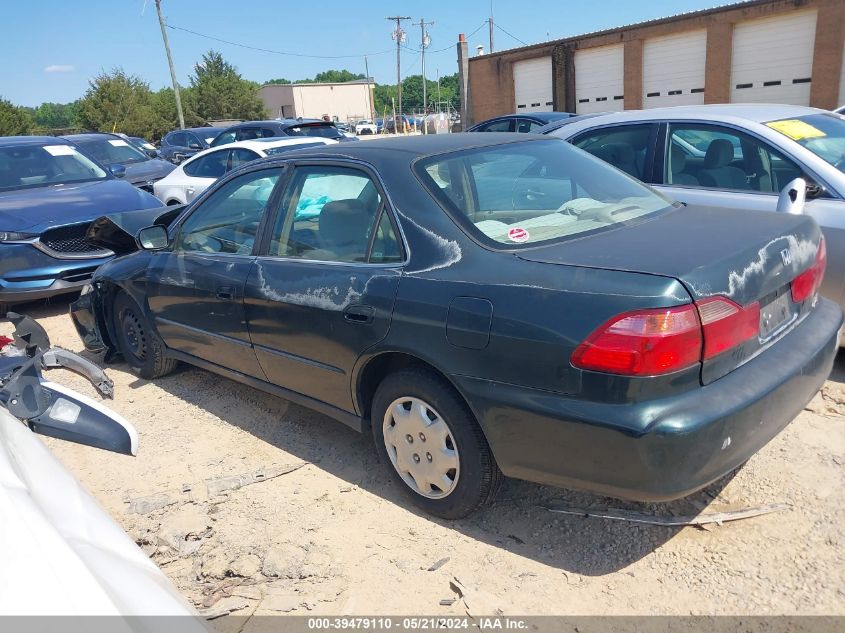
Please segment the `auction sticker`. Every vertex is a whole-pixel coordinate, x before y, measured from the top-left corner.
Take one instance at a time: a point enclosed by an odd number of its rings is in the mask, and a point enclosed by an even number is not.
[[[67,145],[46,145],[42,148],[46,151],[53,156],[59,156],[72,155],[76,154],[76,150],[72,147]]]
[[[529,233],[526,229],[518,227],[510,229],[507,234],[508,238],[513,242],[520,243],[526,242],[530,239]]]
[[[116,139],[114,140],[109,140],[108,142],[115,147],[128,146],[127,142],[121,139]]]

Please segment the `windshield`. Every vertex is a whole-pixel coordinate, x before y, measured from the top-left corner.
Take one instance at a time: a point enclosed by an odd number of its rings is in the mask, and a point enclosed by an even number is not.
[[[307,124],[286,128],[285,133],[290,136],[311,136],[335,139],[342,135],[334,125],[326,123],[324,124],[318,123],[316,124]]]
[[[769,122],[765,124],[798,143],[841,171],[845,174],[845,117],[830,113],[821,113]]]
[[[0,148],[0,190],[7,190],[106,179],[108,174],[99,166],[69,145],[27,145],[23,146]]]
[[[149,160],[147,156],[124,140],[119,139],[96,139],[77,141],[77,145],[99,162],[107,166],[139,162]]]
[[[471,235],[492,246],[514,247],[579,235],[615,226],[672,207],[670,201],[618,170],[563,141],[547,140],[479,148],[423,159],[415,165],[417,173],[439,201]]]

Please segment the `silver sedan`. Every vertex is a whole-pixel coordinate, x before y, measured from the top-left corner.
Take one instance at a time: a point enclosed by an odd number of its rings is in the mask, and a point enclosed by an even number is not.
[[[798,176],[807,182],[804,213],[814,218],[824,230],[829,263],[821,293],[845,307],[845,117],[824,110],[785,105],[727,104],[671,107],[579,117],[546,126],[541,132],[561,137],[656,188],[669,197],[689,204],[776,212],[780,191]]]

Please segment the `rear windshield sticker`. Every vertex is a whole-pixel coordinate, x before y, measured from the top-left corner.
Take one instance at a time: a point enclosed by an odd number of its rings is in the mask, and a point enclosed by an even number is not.
[[[769,122],[766,125],[792,139],[798,141],[805,139],[825,137],[826,133],[801,120],[794,119],[792,120],[784,120]]]
[[[108,142],[112,145],[117,147],[122,146],[128,146],[128,143],[123,140],[117,139],[115,140],[109,140]]]
[[[63,156],[72,155],[76,154],[76,150],[72,147],[67,145],[46,145],[43,149],[53,156]]]
[[[526,242],[530,239],[529,233],[526,229],[518,227],[510,229],[507,234],[509,239],[514,242],[519,243]]]

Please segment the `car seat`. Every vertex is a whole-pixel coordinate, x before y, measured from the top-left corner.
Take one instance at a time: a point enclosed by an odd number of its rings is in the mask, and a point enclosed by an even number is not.
[[[322,209],[319,216],[318,235],[319,249],[307,253],[308,259],[320,259],[351,262],[352,261],[365,261],[369,239],[369,233],[373,220],[374,213],[358,199],[346,199],[329,202]]]
[[[671,184],[690,185],[695,186],[699,185],[699,180],[694,176],[685,172],[687,160],[686,154],[679,148],[673,145],[671,149],[670,158],[670,164]]]
[[[698,174],[698,178],[702,186],[724,189],[750,189],[745,171],[731,165],[734,159],[734,147],[728,139],[715,139],[708,145],[703,164],[703,168]]]

